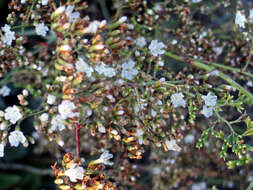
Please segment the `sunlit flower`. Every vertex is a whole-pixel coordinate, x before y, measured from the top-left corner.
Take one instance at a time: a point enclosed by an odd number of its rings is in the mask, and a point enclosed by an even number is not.
[[[1,89],[0,87],[0,95],[2,95],[4,97],[9,96],[11,91],[10,87],[9,89],[5,84]]]
[[[244,14],[241,13],[241,11],[237,11],[235,19],[235,24],[239,25],[241,28],[245,28],[245,24],[247,21],[247,20]]]
[[[50,129],[52,132],[56,130],[57,130],[61,131],[65,129],[65,120],[59,115],[57,115],[53,117],[51,121],[51,125]]]
[[[7,120],[11,122],[13,124],[15,124],[18,120],[22,118],[22,115],[19,109],[16,105],[15,105],[11,107],[7,107],[5,110],[5,114],[4,116],[5,120]]]
[[[205,97],[203,94],[202,98],[205,102],[205,105],[208,106],[215,106],[217,102],[217,96],[210,92],[208,92],[208,93]]]
[[[37,34],[45,37],[47,32],[49,29],[47,26],[46,27],[44,23],[39,23],[41,24],[36,24],[35,26],[36,28],[35,29]]]
[[[156,56],[164,54],[165,52],[164,48],[167,47],[163,44],[165,43],[159,42],[157,41],[159,40],[152,40],[150,46],[149,44],[149,49],[152,55],[156,57]]]
[[[108,161],[112,158],[113,158],[113,155],[109,153],[108,149],[107,151],[106,149],[102,154],[98,160],[96,160],[96,163],[102,163],[106,165],[113,165],[113,162]]]
[[[184,98],[184,95],[181,93],[174,93],[176,94],[172,94],[171,97],[171,101],[173,105],[175,108],[180,106],[185,107],[186,105],[186,101],[182,98]]]
[[[47,122],[49,117],[47,113],[43,113],[40,117],[41,122]]]
[[[69,177],[71,182],[77,182],[77,180],[83,180],[85,170],[84,169],[84,168],[79,166],[79,165],[75,163],[71,165],[69,169],[64,172],[66,176],[68,176]]]
[[[18,147],[19,143],[20,143],[24,144],[26,140],[25,136],[24,136],[22,131],[14,130],[16,131],[12,131],[9,136],[8,139],[11,146]]]
[[[65,119],[79,116],[79,113],[77,112],[73,112],[76,108],[75,104],[72,102],[67,100],[63,100],[61,104],[58,106],[58,110],[62,118]]]
[[[48,93],[47,99],[47,103],[51,105],[55,103],[56,99],[56,96],[49,94]]]
[[[181,147],[178,146],[176,142],[176,140],[172,139],[174,140],[166,140],[165,143],[167,147],[168,150],[179,151],[181,151]]]

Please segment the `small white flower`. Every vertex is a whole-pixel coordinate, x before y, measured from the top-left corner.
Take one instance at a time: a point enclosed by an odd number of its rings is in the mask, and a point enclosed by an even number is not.
[[[69,20],[69,22],[74,22],[80,17],[80,13],[78,12],[74,12],[73,14],[74,6],[70,5],[68,5],[66,9],[66,14]]]
[[[164,66],[164,62],[161,60],[159,60],[157,64],[159,64],[157,65],[163,67]]]
[[[202,183],[197,183],[192,185],[191,190],[206,190],[207,188],[206,183],[204,182],[200,182]]]
[[[253,87],[253,82],[252,81],[248,81],[246,84],[247,86],[252,87]]]
[[[130,59],[128,62],[123,63],[122,68],[121,77],[129,80],[132,80],[134,76],[136,76],[138,74],[138,70],[134,68],[135,64],[135,62],[134,61]]]
[[[2,131],[6,129],[7,128],[7,124],[5,123],[1,123],[0,126],[0,130],[2,130]]]
[[[43,0],[41,1],[42,5],[47,5],[49,1],[50,0]]]
[[[181,93],[175,93],[177,94],[172,94],[171,97],[171,101],[173,105],[175,108],[180,106],[185,107],[186,105],[186,101],[182,98],[184,98],[184,95]]]
[[[103,63],[102,63],[99,65],[95,66],[95,70],[101,75],[102,74],[107,77],[111,77],[110,78],[116,75],[116,69],[115,69],[111,67],[109,67]]]
[[[149,49],[152,55],[156,57],[156,56],[164,54],[165,52],[164,48],[167,47],[163,44],[165,43],[159,42],[156,40],[152,40],[150,46],[149,44]]]
[[[21,0],[21,4],[27,3],[26,2],[26,0]]]
[[[127,17],[125,16],[121,17],[118,21],[118,23],[123,23],[127,21]]]
[[[253,7],[250,11],[249,19],[252,24],[253,21]]]
[[[24,136],[22,131],[21,131],[15,130],[17,131],[12,131],[9,136],[8,139],[11,146],[18,147],[19,143],[20,143],[24,144],[26,140],[25,136]]]
[[[35,28],[37,35],[40,35],[45,37],[47,32],[49,29],[47,26],[46,27],[44,23],[39,23],[41,24],[36,24],[35,27],[37,28]]]
[[[102,22],[100,22],[96,20],[92,22],[91,22],[88,27],[87,26],[84,30],[84,33],[96,34],[97,31],[101,23]]]
[[[217,56],[221,55],[223,50],[223,47],[217,47],[213,48],[213,49]]]
[[[192,144],[193,143],[195,139],[194,135],[190,134],[186,135],[184,138],[184,142],[187,144]]]
[[[105,128],[102,124],[98,124],[98,131],[102,133],[106,133],[106,129]]]
[[[201,113],[207,118],[211,117],[213,115],[213,111],[212,107],[207,107],[209,106],[204,105],[202,110]]]
[[[74,109],[76,109],[76,107],[74,103],[68,100],[63,100],[61,104],[58,106],[58,110],[62,118],[65,119],[79,116],[79,112],[73,112]]]
[[[2,95],[4,97],[9,96],[11,91],[10,88],[8,88],[5,84],[0,90],[0,95]]]
[[[64,172],[66,176],[68,176],[69,177],[71,182],[77,182],[77,180],[83,180],[85,170],[84,169],[84,168],[79,166],[79,165],[75,163],[71,165],[69,169]]]
[[[137,129],[136,132],[136,136],[138,137],[138,141],[141,146],[143,143],[143,137],[144,131],[141,129]]]
[[[151,116],[154,117],[158,114],[157,113],[155,110],[151,109]]]
[[[172,139],[174,140],[166,140],[165,143],[166,145],[168,150],[179,151],[177,152],[181,151],[181,147],[178,146],[176,142],[176,140]]]
[[[217,102],[217,96],[210,92],[208,92],[208,93],[205,97],[203,94],[202,98],[205,102],[205,105],[208,106],[215,106]]]
[[[56,96],[49,94],[48,93],[47,99],[47,103],[51,105],[55,103],[56,99]]]
[[[140,47],[144,47],[147,43],[145,38],[143,37],[138,37],[136,40],[136,45]]]
[[[108,152],[110,151],[105,150],[102,154],[98,160],[96,160],[96,163],[102,163],[106,165],[113,165],[113,162],[108,161],[112,158],[113,158],[113,155]]]
[[[88,77],[91,77],[93,72],[94,72],[93,68],[88,65],[82,58],[78,58],[80,59],[76,62],[75,66],[76,65],[77,72],[81,72],[84,73],[82,72],[86,73],[87,78]]]
[[[4,146],[5,148],[4,144],[0,143],[0,157],[4,157]]]
[[[203,0],[192,0],[193,3],[198,3],[202,1]]]
[[[50,130],[52,132],[56,130],[57,130],[61,131],[65,129],[65,122],[64,124],[65,120],[59,115],[57,115],[53,117],[51,121],[51,125]]]
[[[47,122],[49,117],[50,116],[46,113],[43,113],[40,117],[41,122]]]
[[[9,120],[12,124],[15,124],[18,120],[22,118],[22,114],[20,112],[19,108],[15,105],[11,107],[7,107],[5,110],[5,114],[4,116],[5,120]]]
[[[3,42],[8,45],[11,46],[12,42],[12,41],[16,39],[15,34],[16,33],[10,30],[11,29],[9,25],[5,24],[4,28],[3,26],[2,29],[4,32],[4,34],[2,38]]]
[[[245,24],[247,21],[247,20],[244,14],[241,13],[241,11],[237,11],[235,19],[235,24],[239,25],[239,27],[244,28],[245,28]]]

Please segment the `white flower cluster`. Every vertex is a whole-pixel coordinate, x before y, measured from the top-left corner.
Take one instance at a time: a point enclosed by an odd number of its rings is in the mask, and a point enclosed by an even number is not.
[[[78,117],[80,113],[79,112],[75,112],[73,111],[77,108],[74,103],[68,100],[63,100],[59,106],[58,107],[58,112],[59,112],[62,119],[66,119],[76,117]]]
[[[22,116],[22,115],[19,109],[16,105],[15,105],[11,107],[7,107],[5,110],[4,118],[9,121],[13,124],[14,124],[23,117]]]
[[[26,137],[24,136],[22,131],[14,130],[16,131],[12,131],[9,136],[8,139],[11,146],[18,147],[18,146],[21,142],[24,146],[24,144],[26,141]]]
[[[2,95],[4,97],[9,96],[11,91],[10,88],[9,88],[5,85],[1,88],[0,89],[0,95]]]
[[[89,23],[91,24],[87,25],[89,26],[85,28],[83,32],[87,34],[96,34],[98,29],[105,25],[106,25],[106,20],[100,21],[95,20],[95,21]]]
[[[76,64],[76,68],[77,72],[85,73],[87,77],[91,78],[89,77],[91,77],[93,72],[94,72],[93,68],[88,65],[82,58],[78,58],[80,59],[76,62],[75,66]]]
[[[16,33],[10,30],[11,29],[9,25],[5,24],[4,28],[3,26],[2,29],[4,33],[3,37],[2,38],[3,42],[8,45],[11,46],[12,42],[12,41],[16,39],[15,34]]]
[[[80,13],[78,12],[73,12],[74,10],[74,6],[70,5],[68,5],[66,9],[66,14],[68,18],[69,22],[75,22],[79,17],[80,19]]]
[[[202,111],[200,112],[207,118],[208,118],[212,116],[213,114],[213,107],[216,105],[217,101],[217,96],[210,92],[208,92],[208,93],[205,97],[203,94],[202,99],[204,100],[205,104],[203,107]]]
[[[172,94],[171,97],[171,101],[174,107],[176,108],[177,107],[181,107],[179,106],[185,107],[186,105],[186,101],[184,99],[184,95],[181,93],[174,93],[176,94]]]
[[[101,65],[95,66],[95,70],[99,73],[98,74],[102,75],[102,74],[106,77],[110,77],[110,78],[115,76],[116,74],[116,69],[113,68],[108,66],[103,63],[99,64]]]
[[[136,76],[138,74],[138,70],[136,69],[135,68],[135,63],[134,61],[130,59],[129,61],[122,64],[122,68],[121,77],[128,80],[132,80],[134,76]]]
[[[47,26],[46,27],[44,23],[39,23],[41,24],[36,24],[35,26],[36,28],[35,29],[37,34],[45,37],[47,32],[49,29]]]
[[[236,23],[239,27],[244,28],[245,28],[245,25],[248,21],[246,17],[241,11],[237,11],[236,13],[235,20],[235,25]],[[253,7],[250,11],[249,18],[249,22],[253,23]]]

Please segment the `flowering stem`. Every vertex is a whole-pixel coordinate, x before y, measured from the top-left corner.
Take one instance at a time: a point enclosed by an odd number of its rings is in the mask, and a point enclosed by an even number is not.
[[[77,158],[80,159],[80,125],[76,123],[75,125],[76,129],[76,150]]]
[[[214,66],[208,65],[196,60],[184,59],[186,58],[181,57],[170,52],[166,52],[165,55],[174,59],[191,65],[203,70],[210,72],[216,69],[215,68]],[[245,89],[239,84],[233,80],[227,75],[219,71],[217,75],[218,76],[224,80],[232,86],[236,88],[243,94],[246,96],[253,102],[253,95]]]

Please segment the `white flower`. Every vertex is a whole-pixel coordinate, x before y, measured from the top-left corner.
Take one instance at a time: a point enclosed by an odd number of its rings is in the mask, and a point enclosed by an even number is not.
[[[4,97],[9,96],[10,92],[11,92],[10,88],[8,88],[5,84],[0,90],[0,95],[2,95]]]
[[[9,136],[8,139],[11,146],[18,147],[19,143],[20,143],[24,144],[26,140],[25,136],[24,136],[22,131],[21,131],[15,130],[17,131],[12,131]]]
[[[53,117],[51,121],[51,124],[50,131],[54,132],[53,131],[57,130],[61,131],[65,129],[65,123],[64,125],[65,120],[59,115],[57,115]]]
[[[106,133],[106,130],[104,126],[100,123],[98,125],[98,131],[102,133]]]
[[[213,115],[213,111],[212,107],[207,107],[209,106],[204,105],[202,110],[201,113],[207,118],[211,117]]]
[[[37,34],[45,37],[47,32],[49,29],[47,26],[46,27],[44,23],[39,23],[41,24],[36,24],[35,26],[36,28],[35,29]]]
[[[217,102],[217,96],[210,92],[208,92],[208,93],[205,97],[203,94],[202,98],[205,102],[205,105],[208,106],[215,106],[215,105]]]
[[[11,107],[7,107],[5,110],[5,114],[4,116],[5,120],[9,120],[12,124],[15,124],[18,120],[22,118],[22,114],[20,112],[19,108],[15,105]]]
[[[96,20],[92,22],[91,22],[88,27],[87,26],[84,30],[84,33],[88,33],[95,34],[97,31],[101,23],[102,22],[100,22]]]
[[[121,17],[118,21],[118,23],[123,23],[127,21],[127,17],[125,16]]]
[[[177,93],[172,95],[171,96],[171,101],[173,105],[175,108],[180,106],[185,107],[186,105],[186,101],[182,98],[184,98],[184,95],[181,93]]]
[[[113,155],[108,152],[110,151],[105,150],[102,154],[98,160],[96,160],[96,163],[102,163],[106,165],[113,165],[113,162],[108,161],[112,158],[113,158]]]
[[[157,56],[165,53],[165,50],[162,49],[166,47],[164,44],[165,43],[159,42],[156,40],[152,40],[150,46],[149,44],[149,49],[151,53],[153,56]]]
[[[1,142],[0,144],[0,157],[4,157],[4,147],[5,147]]]
[[[252,21],[253,23],[253,7],[250,11],[249,19],[251,23]]]
[[[141,146],[143,143],[143,137],[144,131],[141,129],[137,129],[136,132],[136,136],[138,137],[138,141]]]
[[[239,25],[241,28],[245,28],[245,24],[247,20],[244,14],[243,14],[239,11],[237,11],[235,19],[235,24]]]
[[[166,145],[168,150],[179,151],[177,152],[181,151],[181,147],[178,146],[176,142],[176,140],[172,139],[174,140],[166,140],[165,143]]]
[[[51,105],[55,103],[56,99],[56,96],[49,94],[48,93],[47,99],[47,103]]]
[[[193,3],[198,3],[202,1],[203,0],[192,0]]]
[[[41,1],[42,5],[47,5],[49,1],[50,0],[43,0]]]
[[[49,117],[50,116],[46,113],[43,113],[40,117],[41,122],[47,122]]]
[[[63,100],[61,104],[58,106],[58,110],[62,118],[65,119],[79,116],[79,113],[77,112],[73,112],[74,109],[76,109],[76,107],[74,103],[68,100]]]
[[[12,41],[16,39],[15,34],[16,33],[10,30],[11,29],[9,25],[5,24],[4,28],[3,26],[2,29],[4,31],[4,35],[3,35],[2,39],[4,43],[10,46],[12,43]]]
[[[187,144],[192,144],[193,143],[195,138],[194,135],[190,134],[186,135],[184,138],[184,142]]]
[[[192,185],[191,190],[206,190],[207,188],[206,183],[204,182],[200,182],[202,183],[197,183]]]
[[[138,74],[138,70],[134,68],[135,64],[133,60],[130,59],[128,62],[123,63],[122,68],[121,77],[129,80],[132,80],[134,76],[136,76]]]
[[[94,71],[93,68],[88,65],[82,58],[78,58],[80,59],[76,62],[75,66],[76,65],[77,72],[82,72],[86,73],[87,78],[88,77],[92,77],[91,76]]]
[[[213,49],[217,56],[221,55],[223,50],[223,47],[217,47],[213,48]]]
[[[1,123],[0,126],[0,130],[5,130],[7,128],[7,124],[5,123]]]
[[[144,47],[147,43],[146,44],[146,39],[144,37],[140,37],[136,39],[136,45],[140,47]]]
[[[74,12],[73,14],[74,6],[70,5],[68,5],[66,9],[66,14],[69,20],[69,22],[74,22],[80,17],[80,13],[78,12]]]
[[[21,0],[21,4],[27,3],[26,2],[26,0]]]
[[[102,74],[107,77],[111,77],[110,78],[116,75],[116,69],[115,69],[111,67],[109,67],[103,63],[102,63],[99,65],[95,66],[95,70],[100,74]]]
[[[69,169],[64,172],[66,176],[68,176],[69,177],[71,182],[77,182],[77,180],[83,180],[85,170],[84,169],[84,168],[79,166],[79,165],[75,163],[71,165]]]

